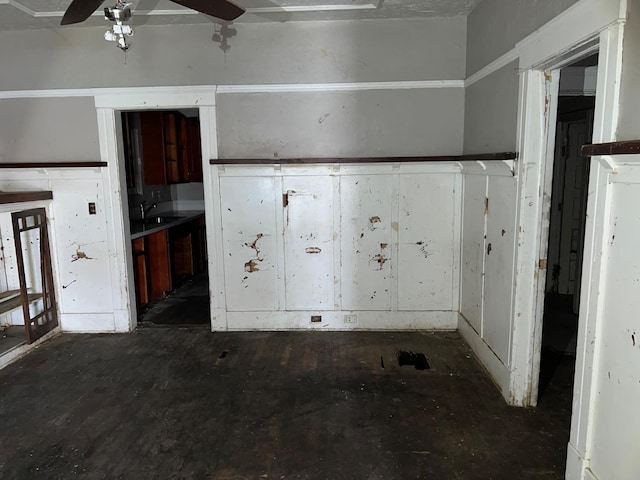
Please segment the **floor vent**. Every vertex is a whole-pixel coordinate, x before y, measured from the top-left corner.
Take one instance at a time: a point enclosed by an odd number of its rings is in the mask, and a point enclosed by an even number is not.
[[[413,365],[416,370],[426,370],[430,369],[430,365],[426,357],[423,353],[416,353],[412,351],[400,351],[397,355],[399,366],[401,367],[405,365]]]

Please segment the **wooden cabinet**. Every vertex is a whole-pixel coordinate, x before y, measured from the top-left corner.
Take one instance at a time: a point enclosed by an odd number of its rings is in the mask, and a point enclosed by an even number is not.
[[[193,234],[192,238],[193,252],[194,274],[198,274],[207,270],[207,260],[206,239],[205,218],[203,216],[191,222],[193,223]]]
[[[151,299],[163,298],[166,294],[172,290],[172,281],[170,263],[170,256],[168,234],[168,230],[162,230],[146,237],[148,257],[149,273],[149,282],[148,282]]]
[[[195,182],[203,182],[202,164],[200,126],[199,119],[195,117],[186,118],[182,116],[178,118],[178,149],[180,161],[179,181],[182,183]]]
[[[151,301],[162,298],[172,290],[172,282],[168,233],[167,229],[132,240],[137,307],[143,306]]]
[[[167,175],[167,183],[179,183],[181,180],[180,175],[181,163],[182,161],[180,147],[178,139],[179,135],[178,129],[183,116],[175,112],[162,112],[163,122],[163,143],[165,158],[165,164]]]
[[[145,247],[145,237],[143,237],[132,240],[132,247],[134,270],[136,297],[136,303],[138,308],[145,305],[149,302],[148,275]]]
[[[202,182],[202,163],[199,118],[188,118],[176,111],[145,111],[138,114],[140,118],[140,130],[144,183],[148,185],[163,185],[177,183]],[[125,132],[125,143],[129,137]],[[126,129],[127,121],[124,126]]]
[[[188,148],[190,165],[190,175],[189,182],[203,182],[203,176],[202,155],[201,146],[200,123],[198,118],[193,117],[187,119],[188,126],[189,144]]]
[[[143,182],[148,185],[163,185],[168,183],[167,178],[167,170],[165,164],[165,153],[163,131],[163,112],[150,111],[140,113],[140,131],[142,143],[143,173]]]
[[[206,242],[204,216],[200,216],[188,222],[164,229],[132,240],[133,257],[136,295],[136,302],[139,309],[152,301],[161,299],[187,279],[206,270]]]
[[[171,259],[173,278],[175,285],[187,278],[202,272],[206,270],[206,240],[204,226],[204,217],[200,217],[187,223],[174,227],[170,229]]]

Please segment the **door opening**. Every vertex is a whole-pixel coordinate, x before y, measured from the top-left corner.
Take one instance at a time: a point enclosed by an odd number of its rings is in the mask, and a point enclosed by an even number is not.
[[[207,264],[202,155],[198,109],[126,111],[120,113],[123,150],[121,154],[125,167],[121,185],[126,186],[128,195],[128,209],[123,214],[130,224],[131,240],[128,244],[133,262],[133,277],[130,281],[130,288],[135,289],[138,326],[201,325],[207,328],[210,324],[209,287]]]
[[[553,167],[547,262],[547,271],[545,291],[540,376],[539,380],[538,401],[543,402],[547,396],[566,402],[567,410],[566,423],[569,427],[576,353],[580,292],[589,174],[589,160],[580,154],[581,146],[590,142],[593,134],[597,55],[593,55],[562,69],[560,73],[560,89],[558,101]]]

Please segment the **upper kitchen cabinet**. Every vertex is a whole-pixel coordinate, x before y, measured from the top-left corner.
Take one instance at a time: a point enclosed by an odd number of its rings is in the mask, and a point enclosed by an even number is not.
[[[201,182],[203,177],[202,170],[202,159],[201,148],[200,125],[198,117],[190,117],[180,116],[178,119],[178,139],[179,175],[180,183],[189,182]]]
[[[126,156],[128,165],[127,172],[128,178],[135,169],[135,159],[138,157],[142,173],[142,183],[149,185],[162,185],[202,181],[202,164],[199,121],[197,117],[190,118],[177,111],[123,112],[123,126]]]
[[[200,125],[199,118],[195,117],[186,118],[187,122],[189,139],[188,148],[190,162],[189,181],[192,182],[203,182],[202,149],[201,144]]]

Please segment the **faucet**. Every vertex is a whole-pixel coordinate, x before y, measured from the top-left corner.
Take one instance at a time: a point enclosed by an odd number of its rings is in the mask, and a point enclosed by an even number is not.
[[[145,203],[144,199],[139,205],[141,217],[142,220],[146,219],[147,214],[151,209],[156,208],[157,208],[157,204],[155,203],[151,204],[149,207],[145,207]]]

